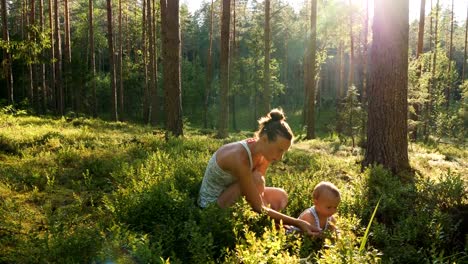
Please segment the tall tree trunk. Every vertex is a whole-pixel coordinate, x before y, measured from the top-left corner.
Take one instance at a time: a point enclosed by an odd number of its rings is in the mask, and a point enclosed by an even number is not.
[[[11,54],[6,50],[8,49],[3,49],[3,57],[5,61],[4,68],[4,72],[6,79],[7,85],[6,89],[7,87],[8,104],[13,105],[14,103],[14,89],[13,82],[12,63],[12,59]],[[3,39],[8,46],[10,43],[9,39],[9,35],[7,15],[8,14],[7,9],[6,0],[1,0],[2,23],[3,27],[2,29],[3,35]]]
[[[42,89],[41,90],[42,94],[41,95],[40,106],[41,104],[41,111],[42,113],[46,113],[47,107],[47,96],[46,73],[46,68],[45,63],[42,62],[40,66],[40,80]],[[44,4],[43,0],[39,0],[39,12],[40,28],[40,32],[43,33],[45,32],[44,13]],[[42,55],[45,59],[46,55],[45,52],[43,50]]]
[[[64,115],[64,92],[62,84],[62,61],[61,40],[59,22],[59,15],[58,0],[54,0],[54,33],[55,45],[54,49],[55,53],[55,76],[56,80],[55,85],[57,94],[56,95],[56,107],[58,115]]]
[[[428,86],[428,94],[429,96],[428,101],[428,105],[426,109],[426,113],[427,117],[424,127],[425,140],[426,142],[429,138],[428,124],[432,126],[432,120],[433,98],[433,92],[436,91],[437,83],[436,72],[438,43],[438,30],[439,0],[437,0],[435,10],[435,23],[433,33],[434,31],[434,47],[432,61],[432,70],[431,74],[430,83]]]
[[[171,135],[176,137],[183,136],[182,109],[181,92],[181,79],[180,70],[181,46],[179,20],[179,0],[161,0],[161,14],[162,36],[162,42],[163,74],[164,82],[166,117],[166,139]]]
[[[214,8],[213,4],[213,0],[211,0],[210,13],[210,19],[209,40],[209,46],[207,54],[207,61],[206,80],[204,96],[204,103],[203,118],[204,128],[208,128],[208,115],[209,99],[211,90],[212,80],[212,59],[213,27],[213,12],[214,14],[213,8]]]
[[[148,66],[147,59],[148,59],[147,36],[147,22],[148,20],[146,16],[147,1],[151,1],[149,0],[143,0],[142,5],[142,56],[144,71],[144,77],[145,79],[143,95],[143,118],[144,122],[149,123],[149,112],[150,108],[149,107],[150,103],[149,92],[149,85]]]
[[[264,97],[262,110],[264,113],[268,113],[271,107],[271,99],[270,76],[270,34],[271,36],[270,29],[270,0],[265,0],[264,5],[265,3],[265,11],[264,34],[264,77],[263,90],[264,88],[263,95]]]
[[[50,35],[51,43],[50,56],[51,60],[50,67],[50,78],[49,82],[50,90],[50,97],[51,101],[53,104],[53,108],[56,113],[57,111],[57,103],[56,105],[57,99],[56,84],[55,65],[56,67],[55,58],[55,32],[54,25],[53,20],[54,22],[53,16],[54,18],[53,11],[53,4],[52,0],[48,0],[49,8],[49,21]]]
[[[467,55],[468,37],[468,6],[467,9],[467,14],[465,22],[465,33],[464,50],[464,57],[462,71],[462,80],[461,78],[462,83],[464,82],[465,78],[466,69],[467,59]]]
[[[229,75],[234,76],[233,73],[235,69],[236,61],[237,57],[236,40],[236,0],[231,1],[233,2],[231,7],[233,11],[232,22],[232,27],[233,29],[230,44],[231,42],[230,53],[230,71]],[[237,130],[236,115],[236,91],[232,91],[230,96],[231,98],[231,112],[232,126],[233,130]],[[229,79],[229,87],[234,87],[233,84],[234,80],[233,76]]]
[[[351,0],[349,0],[349,9],[350,11],[349,16],[349,20],[350,48],[349,71],[348,74],[348,87],[354,85],[354,47],[353,28],[353,16]],[[348,90],[347,88],[346,91]]]
[[[91,71],[92,93],[92,107],[93,117],[97,117],[97,104],[96,83],[96,68],[95,57],[94,36],[94,18],[93,1],[95,0],[89,0],[89,39],[90,51]]]
[[[29,101],[31,104],[33,108],[36,112],[38,110],[37,91],[37,85],[35,85],[34,71],[34,67],[33,63],[35,62],[30,62],[29,64],[28,62],[29,79],[29,83],[28,87],[29,87],[28,95]],[[31,28],[36,25],[35,24],[35,0],[30,0],[30,4],[29,6],[30,10],[30,14],[28,24]],[[28,40],[33,43],[37,42],[36,41],[36,37],[34,31],[30,30],[28,30]]]
[[[153,41],[151,52],[154,54],[152,62],[153,76],[154,80],[153,89],[151,93],[152,94],[151,101],[152,106],[151,122],[154,127],[157,123],[159,110],[158,105],[159,107],[158,90],[158,65],[157,60],[158,62],[157,46],[156,41],[157,43],[157,22],[156,24],[157,19],[156,4],[155,0],[151,0],[153,1],[152,10],[152,27],[153,31],[152,35]],[[174,30],[172,27],[170,30]],[[175,43],[170,42],[174,45]],[[178,45],[182,45],[181,43]]]
[[[344,44],[342,40],[339,45],[339,76],[338,95],[337,101],[338,109],[341,102],[341,101],[344,97],[344,90],[345,70],[345,63],[344,48]]]
[[[396,174],[410,170],[408,155],[407,128],[407,113],[408,109],[407,100],[408,68],[408,36],[409,27],[408,23],[409,11],[408,0],[396,0],[392,1],[382,0],[376,0],[374,8],[373,37],[371,56],[371,64],[369,94],[368,129],[367,130],[368,142],[363,165],[369,165],[380,164]]]
[[[64,53],[65,60],[63,66],[64,71],[63,73],[64,77],[65,105],[70,104],[71,108],[77,111],[78,109],[76,103],[77,92],[70,88],[71,70],[71,49],[70,26],[70,21],[68,0],[64,0],[64,23],[65,39],[65,43],[64,47],[65,49]]]
[[[311,30],[309,46],[309,57],[307,63],[311,66],[307,67],[309,68],[308,78],[306,90],[308,91],[307,94],[308,95],[306,99],[308,108],[307,113],[307,132],[306,139],[315,139],[315,101],[316,79],[316,34],[317,12],[317,0],[311,0],[311,13],[310,20]]]
[[[149,63],[148,61],[149,66],[148,73],[149,77],[148,96],[148,115],[146,121],[149,124],[153,122],[155,126],[157,122],[157,118],[152,116],[153,113],[155,113],[152,109],[158,106],[152,104],[153,96],[157,96],[153,92],[155,89],[155,74],[154,63],[155,59],[154,48],[155,45],[154,40],[154,36],[155,32],[153,28],[154,23],[153,22],[153,17],[152,0],[147,0],[147,11],[146,9],[147,14],[146,19],[147,17],[147,34],[149,41],[147,50],[149,54]]]
[[[418,41],[416,55],[416,59],[418,59],[420,55],[423,51],[424,33],[425,19],[425,0],[421,0],[420,5],[419,29],[418,34]],[[419,120],[420,110],[419,102],[418,104],[417,102],[413,105],[415,113],[412,116],[412,120],[417,121]],[[417,126],[415,126],[411,132],[410,130],[410,137],[415,141],[417,140],[418,136]],[[418,79],[420,78],[422,69],[422,63],[420,63],[417,70],[416,74]]]
[[[448,69],[448,84],[446,84],[445,95],[446,104],[446,108],[448,109],[450,105],[450,92],[452,83],[451,72],[452,60],[453,40],[453,36],[454,16],[454,0],[452,0],[451,17],[450,41],[449,42],[449,49],[448,64],[449,62]]]
[[[363,54],[362,58],[363,62],[363,80],[361,96],[361,103],[364,108],[366,106],[367,96],[367,72],[368,44],[368,36],[369,14],[369,0],[365,0],[366,4],[366,9],[365,14],[363,36],[364,34],[363,47]]]
[[[220,63],[220,100],[219,111],[218,128],[218,132],[217,136],[221,138],[226,138],[228,134],[229,102],[228,103],[229,85],[229,48],[230,20],[230,0],[223,0],[222,5],[221,33],[221,40]]]
[[[118,45],[119,49],[118,54],[118,73],[117,77],[119,81],[119,106],[120,116],[122,120],[124,117],[124,97],[123,76],[123,54],[122,41],[123,43],[122,36],[122,0],[119,0],[118,5],[119,3],[118,11],[119,17],[118,15],[119,40]]]
[[[430,17],[429,38],[429,50],[432,51],[432,47],[433,39],[432,41],[433,35],[433,4],[432,0],[430,0]]]
[[[286,31],[284,43],[284,51],[283,70],[283,82],[285,86],[285,94],[288,94],[289,92],[289,81],[288,74],[289,70],[288,55],[288,47],[289,33],[290,32]],[[284,102],[285,105],[287,101],[287,97],[284,97],[285,101]]]
[[[366,4],[363,35],[364,35],[363,46],[362,62],[363,66],[362,86],[361,97],[361,105],[365,112],[367,109],[367,100],[368,68],[368,39],[369,17],[369,0],[365,0]],[[366,138],[367,120],[363,114],[361,120],[363,128],[361,130],[361,138],[362,142],[366,142]]]
[[[108,25],[107,23],[108,37],[109,57],[110,71],[111,79],[110,77],[111,86],[112,94],[111,92],[112,108],[112,115],[114,121],[118,121],[117,100],[116,77],[115,61],[113,41],[112,10],[112,0],[107,0],[107,19]]]

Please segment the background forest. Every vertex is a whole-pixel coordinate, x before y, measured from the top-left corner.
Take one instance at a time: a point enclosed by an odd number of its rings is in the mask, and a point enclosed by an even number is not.
[[[194,13],[177,0],[12,0],[0,0],[2,67],[0,82],[0,263],[206,263],[215,262],[238,263],[463,263],[468,260],[468,154],[466,147],[468,85],[467,44],[468,22],[454,19],[454,1],[420,0],[420,18],[408,22],[407,1],[372,1],[376,9],[369,11],[371,1],[317,0],[305,1],[297,8],[282,0],[230,0],[204,1]],[[319,240],[287,234],[264,216],[253,212],[244,200],[228,210],[213,208],[201,211],[195,203],[204,169],[211,154],[222,144],[252,136],[259,118],[273,107],[283,107],[296,136],[296,142],[283,160],[268,171],[267,184],[284,187],[291,197],[285,213],[295,217],[310,204],[310,192],[318,181],[331,180],[344,192],[339,211],[340,240],[330,234]],[[386,39],[379,29],[393,37]]]
[[[2,18],[3,76],[1,94],[5,104],[14,104],[21,108],[27,108],[38,114],[82,114],[109,119],[143,122],[164,127],[164,87],[161,45],[161,13],[158,1],[115,1],[107,5],[106,1],[9,1],[5,1]],[[233,130],[256,128],[257,118],[271,106],[282,106],[290,116],[302,116],[297,123],[299,128],[306,124],[306,109],[307,65],[303,63],[310,43],[310,4],[307,0],[297,14],[287,2],[270,1],[268,24],[266,22],[264,1],[230,1],[231,7],[229,42],[230,50],[228,104],[230,108],[227,126]],[[434,1],[421,31],[418,20],[410,22],[408,51],[410,60],[409,77],[410,129],[420,131],[419,136],[452,137],[461,138],[461,104],[464,90],[462,82],[467,76],[465,42],[466,24],[453,19],[451,9],[441,9],[439,2]],[[369,69],[368,62],[372,31],[366,1],[319,1],[316,14],[315,79],[316,116],[327,115],[330,126],[317,128],[319,133],[336,131],[341,134],[355,134],[357,129],[345,124],[346,112],[354,111],[349,106],[342,108],[341,101],[348,96],[348,87],[356,86],[356,92],[350,94],[365,111]],[[221,110],[220,53],[221,1],[206,2],[192,15],[184,4],[180,6],[181,74],[181,98],[184,120],[192,124],[209,128],[217,128],[218,114]],[[114,56],[109,56],[108,40],[112,40]],[[112,24],[107,23],[110,6]],[[265,76],[269,76],[269,82],[265,86]]]

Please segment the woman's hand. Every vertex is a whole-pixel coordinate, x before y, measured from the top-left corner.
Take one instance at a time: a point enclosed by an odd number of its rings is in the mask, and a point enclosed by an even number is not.
[[[321,234],[321,230],[307,222],[299,219],[297,220],[299,221],[297,226],[306,234],[312,236],[318,236]]]

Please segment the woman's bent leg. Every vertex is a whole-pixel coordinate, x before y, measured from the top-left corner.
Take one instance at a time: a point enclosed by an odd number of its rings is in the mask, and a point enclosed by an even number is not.
[[[217,203],[219,207],[224,208],[228,207],[235,203],[239,198],[241,196],[240,185],[238,182],[231,184],[226,190],[225,189],[217,199]]]
[[[271,208],[277,211],[280,211],[285,208],[288,202],[288,196],[287,192],[283,189],[282,188],[270,187],[265,187],[263,198],[265,204],[270,205]]]

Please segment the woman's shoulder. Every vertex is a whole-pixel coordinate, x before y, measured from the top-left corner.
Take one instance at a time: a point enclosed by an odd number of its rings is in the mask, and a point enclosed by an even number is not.
[[[227,170],[232,166],[243,166],[241,165],[249,166],[249,160],[248,155],[245,149],[239,141],[235,142],[229,143],[225,145],[218,149],[217,154],[216,152],[218,165],[222,168]]]

